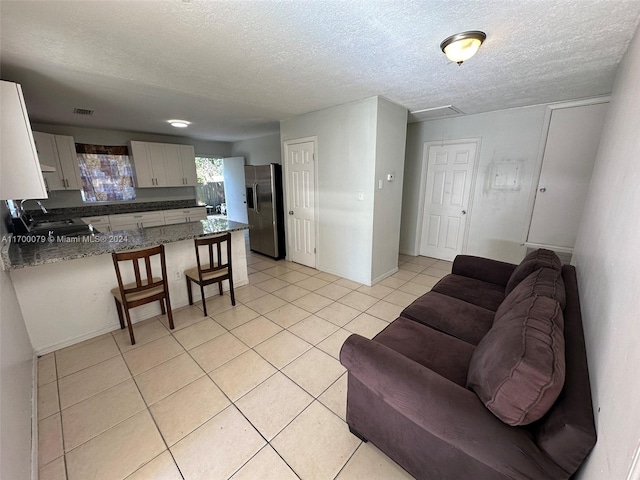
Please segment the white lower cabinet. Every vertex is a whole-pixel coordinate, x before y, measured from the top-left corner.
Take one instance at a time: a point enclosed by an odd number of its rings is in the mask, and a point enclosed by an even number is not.
[[[99,233],[107,232],[111,231],[111,225],[109,220],[109,216],[105,215],[104,216],[84,217],[81,219],[87,224],[91,224]]]
[[[165,225],[164,216],[162,211],[158,211],[154,212],[144,212],[129,214],[110,215],[109,220],[112,231],[137,229],[141,228]]]
[[[207,218],[206,207],[193,207],[193,208],[170,210],[164,211],[164,220],[166,225],[177,224],[181,223],[199,221]]]

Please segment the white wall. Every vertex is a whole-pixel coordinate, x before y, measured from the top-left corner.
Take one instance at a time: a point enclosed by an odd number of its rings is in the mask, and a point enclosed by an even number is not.
[[[232,143],[231,156],[238,157],[245,157],[245,165],[267,165],[273,163],[281,164],[281,148],[280,133],[272,135],[244,140]]]
[[[129,141],[134,140],[154,142],[194,145],[196,155],[231,156],[232,144],[228,142],[217,142],[197,140],[181,136],[173,136],[121,131],[35,123],[31,125],[33,130],[48,133],[73,136],[76,143],[84,143],[102,145],[127,145]],[[169,187],[165,188],[136,188],[136,200],[131,203],[174,200],[188,200],[195,199],[195,187]],[[79,189],[74,191],[50,191],[49,198],[42,203],[48,208],[55,208],[74,207],[87,205],[82,200]]]
[[[640,303],[640,249],[637,244],[640,237],[640,217],[638,213],[640,197],[640,97],[637,92],[640,81],[640,29],[632,41],[618,69],[614,89],[574,253],[574,262],[577,270],[598,437],[598,441],[579,477],[583,479],[627,479],[634,450],[640,442],[640,377],[638,373],[640,362]],[[638,465],[633,478],[640,478],[640,465]]]
[[[33,349],[29,340],[14,288],[8,273],[0,270],[0,416],[0,479],[29,479],[31,472],[31,433],[33,365]],[[2,225],[1,231],[3,235],[7,232]]]
[[[369,283],[371,279],[371,267],[373,227],[376,124],[378,101],[377,96],[366,99],[295,117],[281,122],[281,142],[316,135],[318,139],[316,184],[317,188],[316,198],[318,215],[317,250],[317,268],[362,283]],[[359,201],[357,197],[359,191],[363,192],[365,200]]]
[[[475,138],[481,138],[480,152],[477,160],[478,170],[470,216],[468,249],[465,253],[517,263],[524,257],[525,248],[521,246],[528,219],[529,196],[536,173],[536,165],[546,106],[535,106],[408,124],[400,244],[400,252],[415,255],[416,228],[418,217],[420,190],[420,175],[425,142]],[[522,162],[520,189],[516,191],[494,190],[488,188],[492,162],[514,160]]]
[[[378,103],[375,171],[373,235],[372,258],[372,279],[374,283],[397,270],[398,259],[402,197],[407,121],[407,112],[405,108],[384,99],[380,98]],[[392,182],[387,181],[387,174],[393,174],[395,178]],[[382,179],[382,190],[378,187]]]

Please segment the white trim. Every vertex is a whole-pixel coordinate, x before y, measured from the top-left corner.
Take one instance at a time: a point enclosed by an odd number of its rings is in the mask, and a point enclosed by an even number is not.
[[[439,121],[450,118],[456,118],[460,116],[470,117],[483,115],[491,113],[512,111],[515,110],[533,108],[544,106],[556,108],[567,108],[562,105],[570,104],[574,104],[570,106],[577,106],[609,102],[611,97],[608,93],[605,95],[576,99],[569,101],[562,101],[519,106],[506,108],[471,114],[464,113],[461,115],[455,115],[445,116],[427,119],[411,123],[418,123],[434,121]]]
[[[539,249],[541,248],[551,250],[557,252],[571,254],[573,253],[573,248],[571,247],[559,246],[542,244],[538,243],[526,242],[525,241],[524,246],[528,248]]]
[[[419,254],[413,251],[403,249],[399,249],[399,254],[401,254],[415,257]]]
[[[541,174],[552,114],[554,110],[607,103],[610,101],[611,96],[604,96],[586,99],[547,105],[543,122],[540,140],[534,168],[534,173],[532,178],[526,216],[521,240],[523,244],[526,244],[529,235],[532,218]]]
[[[371,284],[368,286],[370,286],[374,285],[383,280],[391,276],[399,271],[399,266],[398,268],[397,266],[385,273],[371,280]]]
[[[414,253],[409,253],[409,255],[416,256],[420,255],[420,249],[426,190],[426,180],[428,165],[428,151],[431,146],[438,146],[462,144],[474,143],[476,146],[471,178],[465,226],[465,231],[463,235],[462,250],[458,253],[463,254],[467,251],[469,232],[473,207],[473,202],[478,169],[480,161],[481,141],[481,137],[474,137],[463,139],[454,139],[438,141],[428,141],[423,143],[423,149],[422,162],[420,174],[420,190],[414,247]],[[441,259],[449,261],[451,259]]]
[[[318,143],[318,136],[309,136],[288,140],[282,142],[283,148],[281,149],[282,155],[281,161],[284,172],[284,179],[285,185],[283,191],[285,210],[285,221],[286,253],[285,260],[291,261],[290,254],[290,249],[287,212],[290,210],[288,202],[289,175],[288,166],[288,148],[292,145],[311,142],[313,143],[314,161],[313,159],[314,169],[314,231],[315,235],[314,242],[315,254],[314,256],[315,264],[314,268],[318,269],[318,265],[320,265],[320,249],[318,244],[319,220],[319,213],[318,178],[318,160],[319,156]]]
[[[38,457],[39,453],[38,446],[38,368],[38,356],[34,350],[32,358],[32,393],[31,404],[32,408],[31,427],[31,480],[38,480],[39,476],[39,472]]]

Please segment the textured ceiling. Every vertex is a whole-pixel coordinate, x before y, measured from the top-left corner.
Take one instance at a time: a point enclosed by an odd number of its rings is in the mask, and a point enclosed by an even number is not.
[[[381,95],[413,111],[449,105],[467,114],[606,94],[611,92],[616,66],[634,33],[640,13],[640,1],[528,0],[305,1],[89,1],[0,1],[0,63],[2,79],[21,82],[32,121],[101,128],[184,135],[205,139],[230,141],[276,133],[281,119],[375,95]],[[459,67],[449,62],[438,48],[442,38],[471,28],[485,31],[488,38],[476,56]],[[170,118],[186,119],[194,123],[186,130],[177,131],[165,123]],[[72,115],[74,107],[96,110],[91,118]]]

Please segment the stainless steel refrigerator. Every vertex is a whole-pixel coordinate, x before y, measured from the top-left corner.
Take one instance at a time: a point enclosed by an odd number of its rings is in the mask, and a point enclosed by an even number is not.
[[[282,173],[280,164],[271,164],[259,166],[245,166],[245,178],[249,228],[250,250],[278,259],[285,257],[285,241],[283,195]]]

